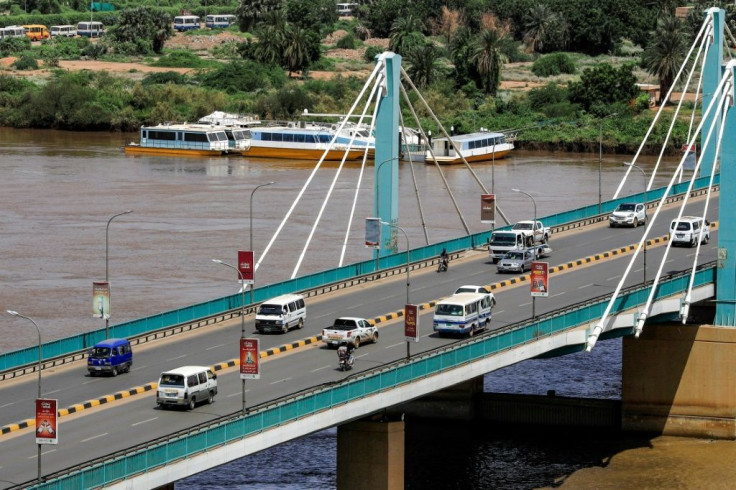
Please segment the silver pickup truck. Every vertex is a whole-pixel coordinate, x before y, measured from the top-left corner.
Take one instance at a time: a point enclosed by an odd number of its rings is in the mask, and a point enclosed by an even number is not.
[[[547,244],[542,244],[534,247],[516,251],[511,251],[505,254],[498,263],[497,268],[497,272],[515,272],[522,273],[527,270],[531,270],[532,262],[543,257],[547,257],[551,254],[552,250]]]

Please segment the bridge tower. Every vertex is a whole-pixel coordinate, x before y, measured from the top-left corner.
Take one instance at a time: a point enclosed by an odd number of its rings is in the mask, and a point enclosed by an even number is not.
[[[380,217],[381,221],[389,223],[395,226],[381,225],[381,240],[380,247],[374,252],[377,256],[386,255],[397,251],[398,199],[399,125],[399,111],[401,56],[392,52],[384,52],[376,57],[376,62],[384,65],[383,73],[384,77],[381,83],[381,98],[378,105],[375,124],[374,191],[375,216]]]
[[[713,28],[709,37],[703,75],[703,98],[701,109],[703,113],[715,95],[716,90],[721,80],[723,72],[723,39],[725,11],[721,9],[713,7],[706,12],[706,16],[711,15],[713,19]],[[702,160],[700,170],[700,176],[710,176],[716,149],[714,144],[710,144],[708,149],[702,149]],[[714,115],[714,110],[705,120],[701,134],[701,144],[705,141],[708,130],[714,122],[718,124],[717,119]],[[713,134],[717,134],[717,128]]]

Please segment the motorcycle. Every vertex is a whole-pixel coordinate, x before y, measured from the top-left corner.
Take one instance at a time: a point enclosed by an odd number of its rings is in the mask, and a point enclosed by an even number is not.
[[[441,272],[449,270],[448,269],[449,261],[449,257],[444,257],[439,260],[437,272]]]
[[[343,345],[338,348],[339,367],[341,371],[346,371],[352,369],[354,361],[354,357],[352,353],[348,350],[347,346]]]

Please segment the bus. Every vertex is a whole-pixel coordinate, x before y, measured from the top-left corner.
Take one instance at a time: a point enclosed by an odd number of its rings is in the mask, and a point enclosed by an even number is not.
[[[201,21],[200,17],[192,15],[183,15],[174,17],[174,29],[180,32],[184,31],[200,29],[201,25]]]
[[[206,15],[205,26],[210,29],[219,28],[226,28],[233,24],[237,22],[237,16],[228,14],[227,15],[223,14],[223,15]]]
[[[490,293],[458,293],[440,301],[436,304],[433,321],[433,328],[439,335],[448,334],[465,334],[472,336],[478,331],[487,327],[491,322],[494,299]]]
[[[101,22],[95,21],[88,22],[79,22],[77,25],[77,34],[80,36],[92,38],[93,37],[101,37],[104,33],[104,26]]]
[[[354,3],[337,3],[337,9],[339,17],[348,16],[353,16],[355,12],[358,8],[360,4]]]
[[[21,26],[8,26],[0,29],[0,40],[7,38],[22,38],[26,37],[25,28]]]
[[[50,33],[48,29],[45,25],[37,25],[23,25],[25,32],[26,36],[32,41],[39,41],[42,39],[47,39],[50,37]]]
[[[50,33],[51,37],[75,37],[77,34],[76,26],[72,25],[55,25],[50,27]]]

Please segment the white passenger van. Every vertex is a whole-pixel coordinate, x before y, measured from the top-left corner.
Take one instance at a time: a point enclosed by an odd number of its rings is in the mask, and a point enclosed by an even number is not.
[[[226,28],[233,24],[237,22],[237,18],[235,15],[227,14],[223,14],[219,15],[207,15],[205,19],[205,26],[210,29],[219,28]]]
[[[76,26],[72,25],[55,25],[50,27],[50,33],[51,37],[75,37],[77,34],[77,30]]]
[[[101,37],[104,33],[104,26],[101,22],[95,21],[88,22],[79,22],[77,25],[77,34],[80,36],[92,38],[93,37]]]
[[[433,330],[439,334],[467,334],[471,337],[478,331],[483,329],[491,323],[492,309],[494,303],[492,295],[483,293],[459,293],[438,302],[435,308],[433,323]]]
[[[258,309],[255,319],[255,325],[259,333],[274,332],[281,332],[286,333],[292,327],[303,328],[306,315],[306,309],[304,298],[300,295],[290,294],[286,294],[263,302]]]
[[[25,28],[21,26],[7,26],[9,27],[0,28],[0,40],[7,38],[13,38],[11,37],[20,38],[26,38],[26,33]]]
[[[174,17],[174,29],[180,32],[189,30],[193,30],[200,29],[201,25],[201,21],[200,17],[192,15],[186,15],[182,16],[178,16]]]
[[[206,401],[210,404],[214,402],[214,398],[217,393],[217,376],[210,368],[202,366],[186,366],[169,371],[163,372],[160,377],[157,390],[157,403],[159,407],[164,408],[171,406],[184,406],[191,410],[200,402]]]
[[[686,245],[690,247],[696,246],[699,240],[703,244],[708,244],[710,237],[709,221],[700,217],[690,216],[684,216],[679,220],[673,220],[670,225],[669,238],[673,245]]]

